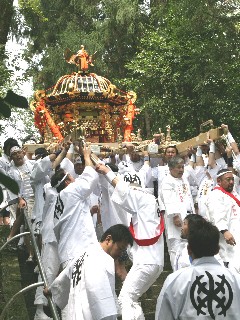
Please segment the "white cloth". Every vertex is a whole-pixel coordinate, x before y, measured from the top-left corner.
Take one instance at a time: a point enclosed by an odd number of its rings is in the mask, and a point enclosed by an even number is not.
[[[50,286],[55,279],[58,274],[60,266],[60,262],[58,256],[58,252],[57,243],[46,243],[42,245],[41,254],[41,259],[47,280],[48,286]],[[39,287],[38,287],[36,291],[34,304],[37,305],[47,305],[47,299],[43,294],[43,286]],[[39,272],[38,281],[39,282],[43,281]]]
[[[210,179],[206,176],[202,181],[199,187],[196,202],[197,200],[198,206],[198,213],[206,219],[208,219],[207,214],[206,200],[209,194],[213,189],[215,184],[213,179]]]
[[[171,266],[174,271],[175,269],[175,262],[176,256],[178,249],[182,242],[181,235],[181,227],[176,226],[173,221],[175,215],[179,216],[182,222],[188,213],[195,213],[195,210],[192,197],[191,192],[190,186],[186,178],[175,178],[170,174],[163,179],[160,192],[162,201],[165,207],[165,216],[164,214],[166,240],[170,257]]]
[[[72,177],[77,178],[79,177],[79,175],[75,173],[74,166],[73,162],[67,158],[65,158],[61,161],[60,166],[60,167],[70,174]]]
[[[175,239],[180,239],[181,227],[176,227],[173,223],[173,218],[175,214],[179,214],[179,216],[183,221],[189,211],[190,212],[195,213],[195,211],[192,197],[191,195],[190,186],[187,180],[183,178],[181,179],[175,178],[169,174],[163,179],[161,189],[160,191],[161,197],[165,207],[165,225],[167,232],[168,239],[174,238]]]
[[[9,157],[5,154],[3,154],[1,158],[0,156],[0,172],[5,173],[3,174],[7,174],[9,170],[11,163],[11,161]]]
[[[56,201],[57,201],[58,193],[55,188],[52,188],[50,183],[48,183],[44,185],[45,202],[44,203],[42,219],[42,224],[41,228],[42,240],[43,243],[50,243],[52,242],[57,243],[56,237],[53,228],[54,230],[54,213]]]
[[[33,167],[33,162],[29,161],[30,160],[25,160],[23,166],[17,167],[12,163],[9,169],[8,175],[14,180],[18,183],[20,191],[20,195],[24,197],[26,199],[30,197],[28,196],[33,196],[33,192],[32,188],[30,184],[30,175],[32,171]],[[16,197],[16,195],[10,192],[9,191],[9,195],[11,199],[17,198]]]
[[[192,266],[177,271],[169,275],[165,281],[162,289],[157,301],[155,320],[193,320],[200,319],[209,320],[214,319],[219,320],[223,319],[234,320],[240,320],[240,306],[239,302],[240,292],[240,276],[219,264],[214,257],[204,257],[199,259],[194,260]],[[223,315],[226,311],[226,316]]]
[[[238,172],[239,175],[240,173],[240,155],[239,153],[233,161],[233,165],[234,169]]]
[[[155,264],[133,264],[124,282],[118,298],[120,308],[122,312],[122,320],[144,320],[145,318],[141,306],[140,302],[138,300],[151,286],[155,282],[159,276],[163,269],[162,267]]]
[[[114,260],[101,247],[99,243],[92,245],[63,271],[56,279],[53,283],[50,288],[53,295],[54,302],[62,309],[68,304],[68,313],[67,320],[113,320],[117,319],[117,310],[115,296],[115,273]],[[97,266],[96,263],[96,256],[97,258]]]
[[[65,262],[72,259],[86,248],[92,243],[96,243],[97,239],[89,207],[89,197],[95,186],[98,182],[98,175],[92,167],[86,166],[81,176],[71,183],[59,193],[55,207],[54,216],[54,224],[55,222],[54,230],[56,238],[58,242],[59,256],[61,263]]]
[[[0,156],[0,172],[6,175],[7,175],[10,167],[10,161],[9,157],[5,154],[3,154],[1,158]],[[1,189],[2,187],[3,195],[3,200],[1,204],[0,203],[0,208],[5,207],[3,206],[7,205],[8,199],[9,201],[8,191],[5,187],[4,185],[0,184]],[[17,197],[17,195],[14,196]],[[7,210],[9,210],[8,208]]]
[[[209,193],[209,196],[206,201],[208,219],[220,230],[228,230],[233,236],[235,238],[236,244],[234,247],[229,244],[227,244],[221,232],[220,235],[220,249],[219,253],[224,262],[230,262],[240,273],[240,257],[239,253],[240,247],[240,208],[237,204],[236,201],[226,194],[219,190],[216,189]],[[236,198],[237,197],[240,201],[240,196],[236,193],[232,192]]]
[[[128,213],[123,209],[116,203],[111,200],[111,197],[114,191],[114,187],[109,183],[103,175],[100,175],[99,178],[100,183],[102,192],[102,195],[100,205],[101,218],[102,222],[103,229],[104,233],[110,226],[121,223],[127,226],[129,226],[131,218],[129,213]]]
[[[134,241],[132,249],[133,261],[132,267],[125,280],[119,296],[119,303],[122,310],[122,320],[145,320],[144,315],[138,299],[155,281],[162,271],[164,262],[164,246],[163,233],[156,243],[151,245],[141,246]],[[152,195],[140,188],[134,188],[129,186],[129,184],[123,181],[119,181],[116,186],[111,199],[132,215],[132,222],[136,240],[137,239],[151,239],[160,234],[160,210],[158,200]]]
[[[38,222],[42,221],[43,207],[44,205],[43,188],[46,183],[50,182],[50,178],[53,172],[52,169],[52,163],[48,155],[47,157],[37,160],[34,164],[33,168],[31,172],[30,179],[31,184],[34,191],[35,201],[34,208],[33,206],[32,218],[37,220],[34,222]]]
[[[135,163],[133,162],[130,163],[122,161],[118,166],[119,168],[118,175],[120,175],[122,177],[126,176],[126,178],[131,180],[136,176],[135,182],[140,184],[142,188],[145,188],[149,183],[152,177],[152,171],[151,167],[147,164],[143,164],[143,162],[140,169],[136,170],[133,164]]]
[[[129,212],[132,216],[132,221],[136,239],[151,239],[158,235],[160,230],[160,213],[158,200],[152,195],[140,188],[129,187],[129,183],[123,181],[119,181],[116,186],[111,199],[114,202],[121,206],[125,211]],[[133,263],[146,264],[155,264],[163,266],[163,251],[164,247],[163,240],[163,236],[162,234],[155,244],[148,246],[139,246],[135,241],[132,249],[133,257]]]

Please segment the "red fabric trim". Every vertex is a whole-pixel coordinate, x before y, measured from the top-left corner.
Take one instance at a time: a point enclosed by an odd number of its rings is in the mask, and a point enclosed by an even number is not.
[[[137,239],[135,236],[135,234],[132,222],[130,224],[129,229],[136,243],[140,246],[149,246],[155,244],[157,242],[164,230],[164,220],[162,214],[160,216],[160,231],[159,235],[155,236],[154,238],[146,239]]]
[[[240,200],[239,200],[231,193],[226,191],[226,190],[219,186],[220,187],[216,187],[212,190],[219,190],[226,194],[234,200],[238,205],[240,208]]]

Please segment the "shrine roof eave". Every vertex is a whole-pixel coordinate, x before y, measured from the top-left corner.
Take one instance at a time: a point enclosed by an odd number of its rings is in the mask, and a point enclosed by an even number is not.
[[[124,106],[128,103],[129,99],[125,97],[116,95],[112,97],[107,96],[102,93],[96,93],[92,94],[87,92],[85,93],[80,93],[74,94],[70,93],[70,94],[66,93],[57,95],[49,95],[42,98],[45,102],[48,105],[52,106],[59,105],[63,105],[70,104],[76,102],[86,102],[95,104],[98,103],[106,103],[110,105],[120,106]]]

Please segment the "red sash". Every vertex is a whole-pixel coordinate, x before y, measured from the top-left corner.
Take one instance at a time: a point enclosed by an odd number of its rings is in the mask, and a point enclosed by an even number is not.
[[[216,187],[212,190],[219,190],[226,194],[230,197],[236,202],[239,207],[240,207],[240,200],[238,199],[231,193],[222,188],[223,187],[217,186],[219,187]]]
[[[146,239],[137,239],[135,236],[135,234],[132,222],[130,224],[129,229],[136,243],[140,246],[149,246],[155,244],[157,242],[164,230],[164,220],[162,214],[160,216],[161,221],[160,222],[160,231],[159,235],[155,236],[154,238]]]

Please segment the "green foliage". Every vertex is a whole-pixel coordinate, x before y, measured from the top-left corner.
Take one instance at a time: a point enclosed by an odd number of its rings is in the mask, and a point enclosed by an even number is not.
[[[41,1],[37,0],[19,0],[19,5],[20,7],[24,7],[25,9],[33,12],[38,18],[41,22],[45,22],[49,20],[45,17],[41,8]]]
[[[149,8],[146,1],[134,0],[64,0],[20,0],[21,11],[29,27],[21,30],[15,26],[14,32],[29,38],[28,46],[25,57],[29,64],[28,76],[33,76],[35,89],[51,88],[60,76],[77,70],[74,66],[68,65],[63,58],[64,49],[68,47],[75,53],[83,43],[90,54],[97,51],[94,72],[105,76],[125,91],[134,90],[138,95],[137,105],[142,111],[142,115],[138,116],[135,123],[142,127],[147,114],[150,120],[152,133],[157,131],[160,126],[164,132],[168,123],[173,129],[174,139],[184,140],[198,134],[201,123],[212,118],[215,124],[228,123],[235,137],[240,138],[238,130],[239,114],[239,73],[240,69],[239,50],[239,7],[232,1],[201,0],[197,1],[187,0],[151,0]]]
[[[42,0],[23,0],[20,2],[21,8],[21,12],[30,28],[25,28],[24,35],[31,38],[25,56],[30,66],[28,72],[28,76],[33,76],[34,80],[34,87],[37,89],[49,88],[54,84],[61,75],[76,71],[76,67],[67,64],[63,58],[63,51],[68,47],[74,53],[79,50],[81,44],[84,44],[87,51],[92,54],[97,50],[94,72],[101,74],[113,80],[125,77],[129,73],[125,66],[134,55],[137,49],[138,39],[141,35],[148,20],[146,14],[140,5],[143,1],[118,0],[104,0],[100,2],[96,0],[87,1],[85,0],[58,0],[54,1]],[[35,54],[40,54],[41,62],[34,60]],[[19,29],[15,28],[15,32]]]
[[[240,41],[237,24],[239,17],[231,6],[224,6],[214,1],[200,1],[196,2],[188,1],[171,1],[159,11],[158,27],[147,31],[140,44],[140,53],[127,65],[133,76],[135,81],[129,80],[128,85],[133,85],[138,94],[143,109],[146,108],[151,116],[152,128],[154,132],[160,127],[164,128],[167,123],[171,125],[176,138],[183,140],[198,134],[200,124],[209,119],[213,119],[215,124],[228,123],[232,131],[240,138],[238,130],[239,114],[239,97],[238,90],[240,83],[238,75],[240,71],[239,52]],[[153,21],[156,25],[156,15]]]

